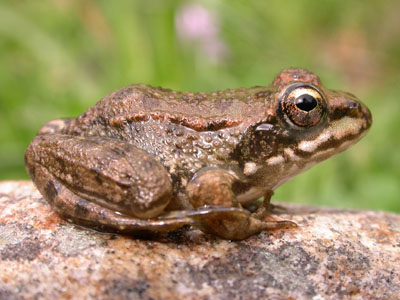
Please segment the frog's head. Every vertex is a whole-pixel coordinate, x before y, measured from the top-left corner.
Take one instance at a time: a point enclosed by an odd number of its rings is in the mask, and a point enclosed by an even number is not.
[[[258,166],[259,171],[256,177],[263,181],[269,181],[272,188],[275,188],[297,174],[317,163],[345,150],[365,135],[372,123],[371,112],[354,95],[345,92],[330,90],[323,87],[318,77],[311,72],[301,69],[285,69],[277,76],[270,87],[271,97],[267,104],[267,115],[266,120],[252,128],[250,146],[253,157],[257,157],[257,162],[252,162]]]

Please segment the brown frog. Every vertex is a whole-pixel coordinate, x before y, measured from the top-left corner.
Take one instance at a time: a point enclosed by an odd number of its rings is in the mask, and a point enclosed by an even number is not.
[[[131,233],[172,231],[186,225],[192,225],[207,233],[211,233],[226,239],[240,240],[267,229],[295,226],[291,221],[270,219],[269,202],[274,190],[289,179],[325,159],[346,149],[360,139],[368,130],[373,120],[369,111],[353,94],[325,89],[316,75],[304,69],[287,69],[278,74],[269,87],[244,88],[207,93],[178,92],[144,85],[131,85],[110,94],[77,118],[52,121],[43,126],[25,152],[26,167],[37,188],[58,214],[71,222],[104,231]],[[264,202],[256,201],[263,196]]]

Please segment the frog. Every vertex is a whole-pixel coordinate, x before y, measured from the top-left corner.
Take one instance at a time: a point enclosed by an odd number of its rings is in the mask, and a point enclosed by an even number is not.
[[[193,228],[220,238],[230,240],[242,240],[266,230],[292,228],[298,226],[294,221],[277,218],[270,200],[276,188],[318,163],[345,150],[358,141],[367,133],[372,123],[370,110],[354,94],[325,88],[317,75],[305,69],[289,68],[281,71],[268,86],[258,86],[205,93],[180,92],[142,84],[132,84],[109,94],[76,118],[58,119],[46,123],[31,142],[25,152],[26,169],[40,193],[60,217],[77,225],[101,231],[132,235],[145,233],[154,234],[168,233],[183,228]]]

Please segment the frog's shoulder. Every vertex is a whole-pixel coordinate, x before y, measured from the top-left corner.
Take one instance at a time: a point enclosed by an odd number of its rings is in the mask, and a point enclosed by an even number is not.
[[[206,131],[234,127],[258,118],[263,118],[265,114],[265,103],[269,101],[270,93],[268,89],[263,87],[232,89],[208,93],[200,92],[196,93],[188,92],[182,92],[140,84],[132,84],[110,94],[102,99],[82,116],[85,120],[101,118],[108,121],[111,126],[116,126],[128,122],[144,122],[150,120],[156,120],[162,122],[169,122],[187,127],[197,131]]]

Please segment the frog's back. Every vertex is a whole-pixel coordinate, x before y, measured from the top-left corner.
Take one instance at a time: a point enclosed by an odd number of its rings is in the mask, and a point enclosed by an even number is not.
[[[103,98],[98,103],[76,119],[73,126],[80,131],[90,130],[91,125],[100,123],[106,126],[121,126],[125,123],[144,122],[151,120],[181,125],[199,132],[206,131],[211,131],[238,126],[243,123],[253,122],[257,119],[265,118],[265,104],[269,96],[268,88],[258,87],[247,89],[240,89],[220,91],[212,93],[201,93],[179,92],[161,88],[144,85],[130,85],[114,92]]]

